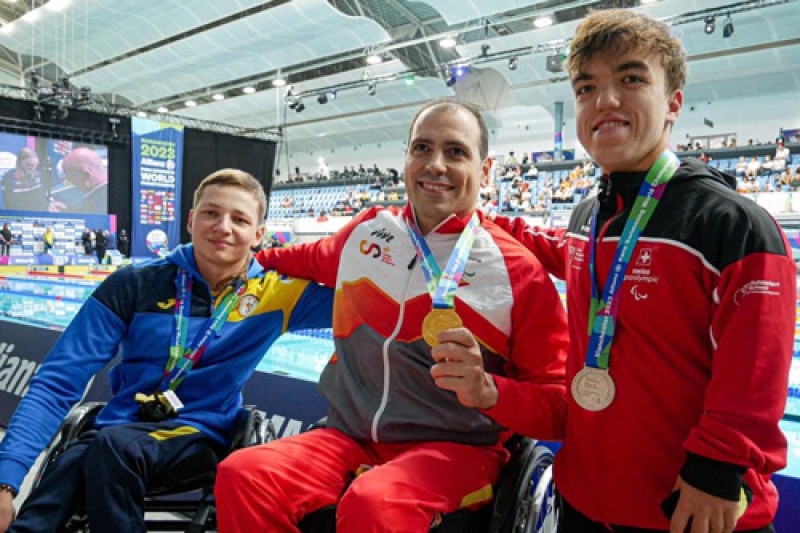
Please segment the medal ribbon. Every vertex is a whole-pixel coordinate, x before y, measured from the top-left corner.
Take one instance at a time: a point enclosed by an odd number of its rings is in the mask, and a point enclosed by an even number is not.
[[[480,226],[478,214],[474,211],[468,223],[462,232],[446,265],[444,271],[440,269],[433,254],[412,217],[407,219],[407,229],[419,257],[427,285],[428,291],[431,295],[433,303],[433,308],[444,309],[453,309],[455,292],[463,275],[467,260]]]
[[[610,272],[601,297],[599,297],[595,270],[595,256],[599,199],[595,201],[590,233],[590,250],[589,265],[591,281],[591,302],[588,322],[589,344],[586,357],[586,366],[607,370],[609,365],[610,351],[615,336],[615,324],[619,311],[619,291],[636,244],[657,206],[668,183],[681,163],[671,150],[665,150],[659,157],[646,175],[627,220],[615,253]]]
[[[184,268],[179,271],[174,317],[175,329],[172,336],[169,359],[159,390],[163,391],[168,389],[174,391],[201,357],[213,338],[217,336],[231,311],[237,306],[242,295],[246,292],[247,286],[246,280],[238,279],[231,288],[209,318],[195,336],[191,346],[186,347],[185,343],[188,333],[188,321],[191,304],[191,292],[192,280],[190,274]]]

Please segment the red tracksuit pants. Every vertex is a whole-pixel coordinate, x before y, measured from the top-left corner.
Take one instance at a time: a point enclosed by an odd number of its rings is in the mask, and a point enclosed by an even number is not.
[[[215,489],[220,533],[271,532],[298,532],[296,524],[308,513],[338,501],[337,532],[427,532],[436,513],[449,513],[464,507],[477,507],[491,500],[492,490],[509,455],[503,446],[475,446],[446,442],[388,443],[357,442],[333,428],[315,430],[234,452],[219,465]],[[342,494],[353,473],[363,469],[363,464],[372,467],[356,477],[346,492]]]

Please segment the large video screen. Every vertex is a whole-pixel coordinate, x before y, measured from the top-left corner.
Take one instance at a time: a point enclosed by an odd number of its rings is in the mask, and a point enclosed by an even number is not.
[[[107,147],[62,140],[0,132],[0,211],[25,211],[59,213],[108,214],[108,152]]]

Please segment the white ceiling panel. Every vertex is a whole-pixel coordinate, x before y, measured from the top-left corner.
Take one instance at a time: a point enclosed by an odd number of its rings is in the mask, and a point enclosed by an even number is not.
[[[268,3],[264,0],[238,0],[234,1],[194,0],[187,2],[156,0],[74,0],[63,11],[55,11],[44,5],[33,10],[34,15],[28,15],[5,26],[0,33],[0,44],[19,53],[43,57],[59,63],[66,72],[73,72],[104,61],[230,15],[248,8]]]
[[[52,82],[66,72],[75,86],[89,86],[94,94],[103,96],[101,109],[116,112],[127,103],[150,112],[164,104],[170,111],[162,117],[184,118],[253,131],[281,129],[292,144],[330,149],[404,139],[413,112],[428,99],[454,95],[491,110],[486,117],[499,136],[506,130],[537,130],[537,135],[552,135],[555,102],[564,102],[565,119],[573,116],[572,92],[564,74],[546,70],[546,57],[572,36],[587,5],[619,6],[619,0],[331,0],[72,0],[63,11],[51,11],[42,0],[20,0],[13,4],[0,1],[0,16],[11,21],[0,30],[0,83],[19,88],[33,55],[46,92]],[[690,72],[685,94],[686,103],[746,98],[783,93],[800,95],[800,0],[790,0],[765,8],[777,0],[761,0],[757,9],[739,0],[662,0],[641,8],[656,18],[668,20],[687,51]],[[305,109],[301,114],[286,108],[285,89],[272,89],[269,83],[279,68],[301,95]],[[441,78],[446,63],[474,61],[467,76],[449,88]],[[364,51],[381,47],[385,61],[365,74]],[[443,52],[436,43],[443,34],[460,33],[458,48]],[[542,12],[556,12],[556,25],[535,29],[532,18]],[[708,36],[703,32],[703,13],[716,9],[716,31]],[[323,105],[317,102],[318,93],[338,87],[337,98]],[[735,30],[730,39],[721,37],[726,13],[730,12]],[[508,68],[509,51],[521,48],[531,51],[518,57],[515,71]],[[374,97],[367,94],[366,80],[378,79]],[[417,73],[414,85],[406,85],[403,79],[409,70]],[[243,85],[257,85],[257,93],[242,95]],[[189,97],[199,103],[195,108],[180,107]],[[19,6],[35,6],[36,20]],[[226,93],[222,102],[210,99],[214,92]],[[492,28],[484,32],[481,24],[488,19]],[[479,58],[486,44],[488,57]]]
[[[369,19],[346,17],[323,0],[296,0],[291,2],[186,38],[178,42],[125,59],[95,70],[76,79],[76,83],[93,87],[98,92],[110,92],[120,94],[138,105],[182,92],[220,84],[232,79],[238,79],[312,60],[324,55],[331,55],[387,41],[389,37],[385,30]],[[341,28],[331,33],[331,28]]]

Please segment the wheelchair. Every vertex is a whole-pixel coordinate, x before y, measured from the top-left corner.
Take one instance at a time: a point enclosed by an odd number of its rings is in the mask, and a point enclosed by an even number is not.
[[[462,509],[444,516],[429,529],[433,533],[556,533],[559,516],[555,501],[555,489],[552,478],[553,450],[530,438],[515,436],[505,444],[511,453],[510,460],[503,470],[496,486],[494,502],[476,510]],[[336,533],[336,505],[329,505],[307,515],[298,526],[302,533]],[[325,427],[324,418],[309,429]]]
[[[222,458],[210,451],[205,454],[200,454],[173,466],[170,472],[170,479],[157,480],[149,486],[145,500],[145,523],[148,531],[182,531],[193,533],[215,530],[217,526],[213,490],[217,464]],[[61,427],[48,448],[34,481],[34,489],[49,465],[82,433],[92,428],[95,419],[104,406],[105,402],[89,402],[75,407],[65,419]],[[264,413],[251,406],[241,408],[234,423],[232,438],[227,453],[245,447],[266,443],[276,438],[274,427],[271,422],[265,419]],[[84,509],[77,509],[62,531],[73,533],[89,532],[88,519]]]

